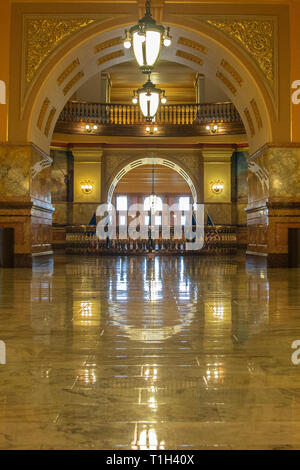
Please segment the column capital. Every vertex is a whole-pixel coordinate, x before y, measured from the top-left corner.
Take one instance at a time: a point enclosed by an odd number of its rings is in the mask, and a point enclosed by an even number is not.
[[[75,147],[71,149],[71,150],[74,157],[74,161],[79,162],[100,162],[101,164],[103,153],[103,149],[98,148],[82,147]]]

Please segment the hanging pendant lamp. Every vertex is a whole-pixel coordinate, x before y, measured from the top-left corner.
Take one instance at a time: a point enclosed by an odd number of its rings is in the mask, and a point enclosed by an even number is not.
[[[155,195],[154,184],[154,165],[153,163],[152,172],[152,192],[150,196],[149,203],[150,201],[150,209],[152,214],[156,213],[158,209],[158,198],[156,194]]]
[[[167,103],[166,102],[165,91],[157,88],[150,80],[150,73],[147,81],[140,89],[134,91],[134,95],[132,101],[135,104],[139,103],[141,111],[147,122],[153,122],[159,106],[160,99],[163,104]]]
[[[145,6],[146,10],[144,17],[140,19],[136,25],[125,31],[124,47],[127,49],[131,48],[132,44],[135,58],[143,73],[150,73],[158,59],[161,50],[162,44],[166,47],[170,47],[172,40],[170,33],[170,28],[157,24],[153,18],[150,9],[150,0],[146,0]]]

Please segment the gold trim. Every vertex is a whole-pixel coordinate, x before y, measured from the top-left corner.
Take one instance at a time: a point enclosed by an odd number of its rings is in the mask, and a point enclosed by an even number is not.
[[[47,111],[48,107],[50,103],[50,100],[47,98],[46,97],[41,107],[39,115],[37,122],[37,128],[41,130],[44,118]]]
[[[177,50],[176,55],[177,57],[181,57],[182,58],[193,62],[197,64],[202,66],[203,64],[203,60],[197,56],[194,55],[181,50]]]
[[[254,114],[258,127],[259,130],[263,128],[263,124],[259,110],[256,100],[253,98],[250,103],[252,107]]]
[[[74,33],[89,25],[95,21],[93,18],[80,17],[66,18],[47,15],[43,15],[43,17],[31,18],[25,16],[24,33],[24,38],[23,40],[26,45],[25,72],[26,82],[30,83],[34,77],[37,71],[43,62],[60,42],[69,37]]]
[[[100,65],[106,62],[125,55],[123,50],[120,50],[103,56],[98,59],[97,63]]]
[[[66,95],[75,84],[84,76],[84,72],[81,70],[69,81],[63,89],[63,94]]]
[[[244,18],[238,17],[235,19],[231,18],[229,19],[225,18],[207,19],[206,22],[230,37],[245,48],[255,61],[266,77],[272,84],[275,77],[274,68],[275,44],[275,20],[267,18],[262,19],[258,18]]]
[[[254,137],[255,133],[254,123],[253,122],[249,109],[246,107],[244,110],[245,115],[247,119],[250,130],[251,137]]]
[[[236,95],[237,91],[237,90],[234,85],[230,82],[230,80],[226,77],[219,71],[217,71],[216,76],[216,77],[220,79],[225,86],[230,90],[233,95]]]
[[[53,106],[49,114],[45,127],[44,133],[46,137],[48,137],[51,124],[52,124],[53,119],[56,112],[56,108],[54,107]]]
[[[232,65],[227,62],[226,60],[222,59],[221,64],[222,67],[235,79],[237,83],[241,86],[243,85],[243,80],[242,78]]]
[[[94,54],[96,54],[100,52],[105,49],[121,44],[122,44],[123,40],[121,36],[120,37],[116,37],[112,39],[106,41],[99,44],[94,47]]]
[[[207,48],[201,44],[197,42],[184,37],[180,37],[178,40],[178,44],[186,46],[196,50],[204,54],[207,54]]]
[[[78,58],[76,58],[73,62],[68,65],[65,69],[59,76],[57,79],[57,84],[60,86],[63,82],[71,73],[74,70],[80,65],[80,62]]]

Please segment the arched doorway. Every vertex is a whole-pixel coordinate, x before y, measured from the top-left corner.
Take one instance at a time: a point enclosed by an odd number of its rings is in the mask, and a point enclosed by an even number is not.
[[[120,183],[127,173],[144,166],[147,169],[152,168],[153,164],[156,167],[163,167],[175,172],[183,179],[184,184],[182,184],[181,191],[182,191],[184,187],[185,193],[188,187],[190,192],[193,199],[193,203],[197,203],[199,199],[197,193],[194,183],[192,179],[184,169],[176,163],[166,159],[160,158],[150,158],[145,157],[134,161],[129,163],[120,170],[114,177],[109,187],[107,195],[107,202],[111,203],[114,192],[118,184]],[[174,183],[175,185],[179,183],[180,179],[176,179]],[[181,193],[179,189],[178,194]],[[148,191],[149,189],[147,184]],[[174,190],[171,192],[175,192]]]

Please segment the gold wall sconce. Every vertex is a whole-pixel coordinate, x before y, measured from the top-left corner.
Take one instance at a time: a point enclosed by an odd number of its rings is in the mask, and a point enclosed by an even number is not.
[[[87,181],[83,181],[80,183],[81,191],[85,194],[90,194],[93,190],[93,182],[89,181],[91,180],[85,180]]]
[[[146,133],[150,135],[153,135],[158,132],[158,128],[157,127],[153,127],[147,126],[146,129]]]
[[[96,125],[86,124],[85,128],[88,133],[92,133],[97,131],[98,130],[98,126]]]
[[[218,195],[222,193],[224,189],[224,182],[220,180],[210,181],[210,189],[214,194]]]
[[[218,126],[215,124],[211,126],[209,125],[206,126],[206,130],[209,131],[214,134],[215,133],[218,131]]]

